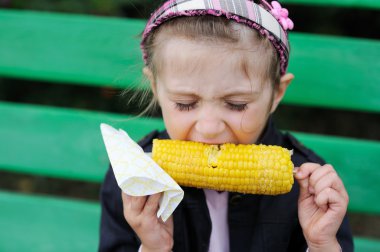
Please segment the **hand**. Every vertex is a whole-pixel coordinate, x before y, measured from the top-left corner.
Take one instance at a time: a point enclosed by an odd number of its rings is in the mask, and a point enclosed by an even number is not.
[[[161,193],[148,196],[135,197],[122,193],[123,206],[124,210],[124,216],[126,220],[141,240],[143,252],[148,251],[171,251],[174,242],[173,239],[173,221],[172,216],[164,223],[161,218],[157,218],[157,212],[159,205],[159,200],[161,196]]]
[[[340,247],[336,238],[336,234],[342,222],[346,212],[349,199],[343,183],[332,166],[328,165],[321,166],[315,163],[305,163],[298,168],[295,176],[300,186],[300,192],[298,206],[298,211],[299,219],[304,235],[309,247],[309,251],[340,251]]]

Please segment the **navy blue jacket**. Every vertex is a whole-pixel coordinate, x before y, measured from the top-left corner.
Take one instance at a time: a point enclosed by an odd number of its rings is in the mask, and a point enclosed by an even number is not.
[[[307,245],[298,220],[297,206],[299,187],[296,181],[291,192],[283,195],[275,196],[254,195],[235,193],[229,193],[228,218],[231,252],[251,251],[258,252],[306,252]],[[173,214],[174,224],[174,252],[207,252],[209,244],[212,227],[204,193],[202,189],[183,187],[185,194],[183,200]],[[106,175],[101,192],[101,203],[102,209],[99,251],[137,251],[140,245],[138,237],[124,219],[122,206],[121,193],[111,168]],[[265,144],[278,145],[295,150],[292,159],[296,167],[308,161],[323,164],[323,160],[301,144],[290,134],[283,134],[274,127],[270,119],[268,124],[258,142]],[[347,217],[346,216],[339,230],[337,236],[343,252],[353,252],[353,245],[352,236]],[[168,138],[167,133],[154,131],[138,143],[149,153],[152,147],[152,138]]]

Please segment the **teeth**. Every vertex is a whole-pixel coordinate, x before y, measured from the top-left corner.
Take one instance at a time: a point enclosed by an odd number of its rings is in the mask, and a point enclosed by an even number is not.
[[[206,151],[206,156],[208,156],[208,166],[213,168],[217,168],[218,166],[218,159],[221,153],[219,145],[212,145],[207,148]]]

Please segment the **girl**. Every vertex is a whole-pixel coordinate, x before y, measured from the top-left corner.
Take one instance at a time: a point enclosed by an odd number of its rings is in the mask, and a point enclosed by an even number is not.
[[[297,180],[290,193],[278,196],[250,195],[184,187],[185,197],[170,219],[164,223],[156,217],[160,194],[143,197],[134,197],[121,194],[111,170],[107,174],[101,191],[102,213],[100,251],[229,251],[353,251],[352,237],[345,215],[348,203],[348,195],[341,180],[332,166],[327,164],[312,152],[301,145],[290,134],[283,134],[272,124],[271,115],[277,108],[294,76],[286,71],[288,63],[289,47],[286,31],[294,26],[286,10],[277,2],[268,3],[264,1],[255,2],[247,0],[172,0],[166,2],[153,14],[146,27],[141,44],[145,63],[144,74],[149,79],[156,102],[160,105],[166,128],[165,132],[153,132],[140,142],[145,151],[151,151],[153,138],[167,138],[202,142],[210,144],[220,144],[228,142],[245,144],[256,143],[278,145],[294,150],[292,160],[298,169],[295,176]]]

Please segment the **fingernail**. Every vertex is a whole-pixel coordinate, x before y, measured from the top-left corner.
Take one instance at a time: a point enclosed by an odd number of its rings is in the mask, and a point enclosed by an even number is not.
[[[293,174],[299,176],[302,174],[302,173],[299,168],[300,167],[295,167],[293,171]]]

